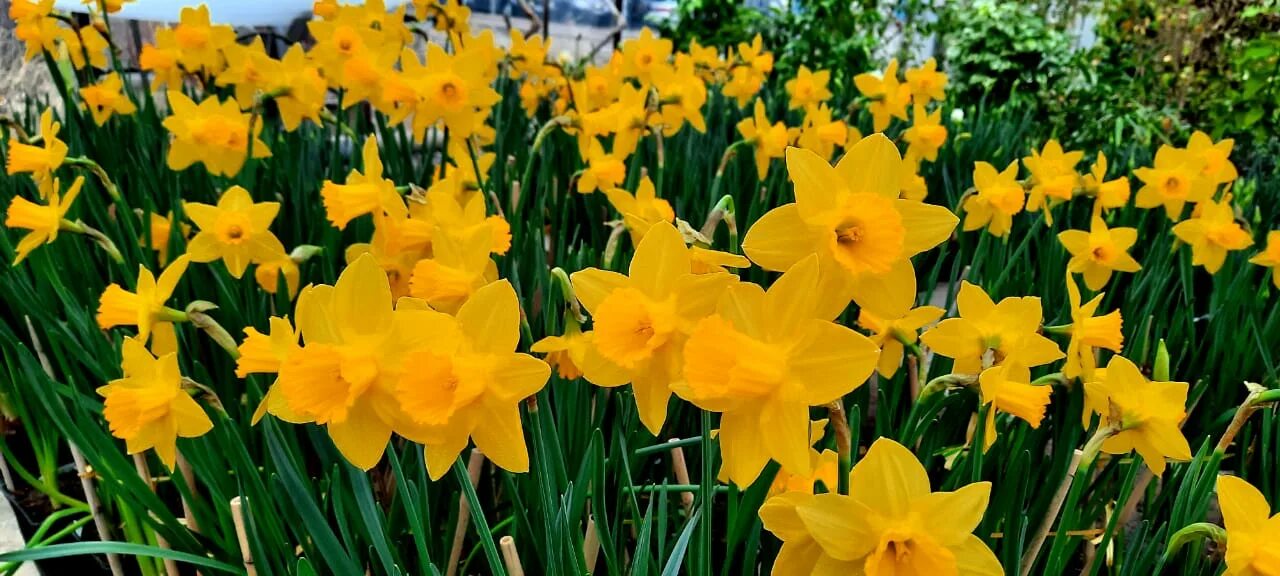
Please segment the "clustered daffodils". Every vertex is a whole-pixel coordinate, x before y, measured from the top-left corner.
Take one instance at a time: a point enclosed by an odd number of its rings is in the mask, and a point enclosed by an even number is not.
[[[552,382],[583,380],[597,387],[626,388],[641,426],[660,437],[677,401],[716,415],[722,481],[745,491],[776,461],[778,469],[760,513],[765,528],[783,542],[773,574],[1004,574],[979,527],[992,492],[986,481],[937,492],[912,447],[879,437],[849,470],[855,445],[821,445],[827,429],[847,429],[843,400],[877,375],[887,381],[906,368],[916,380],[925,361],[947,363],[950,374],[917,391],[920,400],[949,387],[976,396],[975,430],[964,450],[985,451],[1013,426],[1042,427],[1055,400],[1054,383],[1084,387],[1083,427],[1096,433],[1102,454],[1139,456],[1155,475],[1193,455],[1179,425],[1187,417],[1189,384],[1150,378],[1125,355],[1125,320],[1101,293],[1120,274],[1142,274],[1139,230],[1115,222],[1121,207],[1161,209],[1195,265],[1216,274],[1231,253],[1253,246],[1253,235],[1233,205],[1232,143],[1195,132],[1183,148],[1160,146],[1152,166],[1136,169],[1137,193],[1099,150],[1087,174],[1077,170],[1085,155],[1051,141],[1004,166],[975,162],[971,187],[953,208],[932,202],[921,171],[950,139],[943,117],[947,79],[932,59],[900,74],[899,63],[853,77],[873,130],[864,137],[853,114],[833,107],[830,71],[802,68],[784,83],[786,113],[771,118],[763,91],[775,63],[759,36],[724,51],[695,43],[683,52],[645,28],[602,63],[575,67],[549,59],[551,41],[512,30],[508,48],[499,47],[491,30],[471,30],[466,6],[422,0],[387,10],[381,0],[359,5],[316,1],[309,48],[296,44],[274,58],[259,39],[240,43],[231,27],[214,24],[208,7],[184,8],[178,25],[160,29],[139,55],[150,86],[132,88],[115,72],[100,74],[76,92],[95,125],[109,127],[137,114],[140,89],[162,104],[168,170],[204,172],[224,182],[214,203],[184,201],[167,215],[150,211],[136,242],[157,264],[140,266],[98,294],[97,326],[117,338],[122,376],[99,387],[106,424],[131,455],[152,450],[172,468],[183,439],[199,438],[214,427],[177,360],[194,350],[175,335],[175,324],[194,323],[235,359],[237,377],[265,374],[275,378],[253,416],[322,427],[344,459],[363,471],[375,468],[392,440],[421,444],[428,476],[437,481],[472,444],[502,470],[530,471],[521,408]],[[598,264],[563,274],[564,331],[532,342],[525,313],[550,301],[522,290],[505,263],[524,239],[512,234],[521,203],[499,204],[490,181],[500,160],[493,113],[511,81],[526,121],[550,115],[536,130],[531,157],[553,136],[571,141],[576,170],[562,186],[578,202],[608,211],[612,248],[628,242],[634,251],[625,267],[608,250]],[[715,226],[695,230],[668,197],[671,174],[632,170],[643,151],[685,131],[705,132],[709,95],[723,99],[740,117],[716,179],[737,150],[748,148],[759,182],[784,169],[792,193],[753,220],[738,245],[735,223],[727,245],[716,246]],[[1006,295],[963,279],[954,285],[954,309],[920,291],[916,265],[965,232],[980,231],[1007,242],[1021,211],[1052,227],[1055,213],[1092,201],[1090,229],[1057,232],[1066,266],[1051,282],[1067,296],[1047,306],[1039,294]],[[361,239],[343,244],[333,284],[302,268],[322,247],[285,246],[276,234],[301,207],[283,205],[275,191],[233,184],[247,167],[267,168],[287,133],[341,123],[357,112],[375,117],[388,131],[350,143],[353,169],[318,184],[313,205],[332,237]],[[91,159],[70,156],[62,126],[47,108],[35,137],[11,137],[5,157],[7,174],[29,176],[39,197],[13,196],[4,227],[24,231],[10,262],[17,267],[66,232],[85,236],[120,260],[112,241],[73,218],[86,177],[65,178],[71,169],[87,168],[116,202],[121,192]],[[29,58],[45,53],[81,68],[109,70],[105,19],[74,29],[52,12],[52,1],[16,0],[9,8]],[[1263,542],[1280,533],[1260,494],[1236,478],[1219,481],[1230,544],[1226,553],[1229,574],[1271,573],[1280,560]],[[288,301],[236,339],[210,318],[215,302],[175,302],[175,289],[192,266],[208,266],[226,282]],[[424,185],[391,177],[392,142],[432,151]],[[1280,230],[1249,262],[1270,268],[1280,289]],[[421,47],[411,20],[446,39]],[[897,122],[906,123],[896,142],[883,133]],[[280,126],[265,129],[270,109]]]

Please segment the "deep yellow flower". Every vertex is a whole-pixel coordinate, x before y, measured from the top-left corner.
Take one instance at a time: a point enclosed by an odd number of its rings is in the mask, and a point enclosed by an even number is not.
[[[931,162],[936,161],[939,149],[944,145],[948,136],[947,128],[941,124],[941,108],[936,108],[931,112],[926,112],[922,104],[917,103],[914,109],[912,126],[903,133],[902,138],[908,145],[907,156],[927,160]]]
[[[221,194],[217,206],[199,203],[184,202],[183,211],[200,230],[188,243],[187,252],[192,261],[204,263],[222,260],[233,277],[240,278],[249,264],[268,261],[283,251],[279,241],[269,229],[270,225],[279,211],[280,205],[276,202],[254,203],[248,191],[239,186],[234,186]]]
[[[645,26],[636,38],[629,39],[622,44],[620,51],[622,55],[623,73],[625,77],[637,78],[642,87],[650,85],[653,81],[655,71],[667,65],[672,53],[672,43],[670,39],[661,38],[654,34],[649,28]]]
[[[916,292],[913,275],[910,283],[904,286],[905,290],[899,290],[885,296],[883,302],[887,305],[883,310],[873,311],[864,307],[859,310],[858,325],[872,333],[871,340],[881,351],[878,364],[878,371],[883,378],[892,378],[902,364],[905,350],[904,345],[917,343],[918,333],[924,326],[934,323],[946,313],[944,309],[928,305],[913,308]]]
[[[448,472],[470,439],[496,465],[510,472],[526,472],[529,468],[529,458],[524,439],[519,407],[521,402],[544,387],[550,375],[550,368],[546,363],[529,355],[515,352],[520,339],[520,309],[516,294],[509,282],[502,280],[479,289],[454,317],[434,312],[421,312],[432,317],[428,323],[432,329],[422,347],[405,355],[404,364],[418,368],[405,371],[395,390],[396,396],[415,430],[411,436],[425,445],[426,467],[432,479],[438,479]]]
[[[1085,193],[1095,197],[1098,204],[1102,210],[1119,208],[1126,205],[1130,197],[1131,192],[1129,178],[1124,176],[1108,181],[1105,177],[1108,168],[1107,159],[1104,153],[1099,151],[1097,158],[1091,168],[1090,173],[1082,177],[1081,184]]]
[[[640,140],[646,132],[649,124],[649,111],[647,107],[648,92],[627,84],[620,91],[617,102],[611,106],[608,113],[602,115],[598,120],[611,123],[605,131],[615,133],[611,151],[614,155],[623,158],[629,157],[635,150]],[[579,140],[580,152],[585,154],[584,141],[585,135],[580,135]]]
[[[734,98],[739,108],[745,106],[760,90],[764,82],[765,78],[754,71],[752,67],[745,65],[738,65],[731,68],[729,79],[722,87],[721,91],[724,96]]]
[[[519,78],[527,77],[538,78],[548,75],[546,62],[551,43],[551,39],[546,39],[541,36],[532,36],[527,39],[521,30],[513,28],[510,33],[510,46],[507,51],[515,73],[512,77]]]
[[[911,89],[913,101],[922,106],[933,100],[941,101],[945,99],[945,89],[949,77],[944,73],[937,71],[937,64],[936,59],[931,57],[920,67],[907,69],[905,73],[906,83]]]
[[[602,109],[613,103],[618,97],[622,88],[622,76],[614,70],[613,66],[586,66],[583,80],[573,88],[574,101],[580,112],[590,112]]]
[[[252,158],[270,157],[271,153],[266,144],[258,137],[262,128],[262,122],[252,123],[250,114],[242,112],[234,97],[220,102],[216,96],[210,96],[197,105],[181,91],[168,91],[168,98],[172,115],[164,119],[163,125],[172,135],[166,164],[174,171],[183,170],[198,162],[203,163],[209,172],[216,175],[234,176],[238,173],[249,153],[250,138],[252,137]],[[251,123],[254,131],[250,136]]]
[[[1052,392],[1051,385],[1031,385],[1030,373],[1028,369],[1016,361],[1010,361],[983,370],[979,377],[979,381],[982,403],[991,405],[986,414],[983,451],[989,449],[997,438],[996,417],[999,413],[1007,413],[1025,421],[1033,428],[1039,428],[1049,404]]]
[[[401,376],[405,355],[428,339],[435,328],[434,315],[424,304],[416,307],[403,304],[393,309],[391,292],[387,277],[372,256],[365,255],[348,265],[334,286],[323,285],[306,287],[299,295],[295,311],[295,320],[305,344],[290,353],[280,366],[277,384],[290,412],[300,420],[326,426],[329,436],[346,460],[367,471],[379,461],[394,428],[407,418],[394,394]]]
[[[233,86],[235,98],[245,110],[253,107],[260,92],[267,92],[279,76],[285,72],[280,62],[274,59],[266,53],[261,36],[257,36],[247,46],[237,43],[227,47],[223,52],[226,59],[226,69],[219,73],[216,80],[217,86]]]
[[[764,49],[762,35],[757,33],[750,44],[740,42],[737,46],[737,55],[741,62],[746,64],[750,70],[762,80],[774,69],[774,55]]]
[[[1179,428],[1186,415],[1185,406],[1189,385],[1184,382],[1149,382],[1134,363],[1116,354],[1105,369],[1094,372],[1097,380],[1085,383],[1085,408],[1101,416],[1101,426],[1113,425],[1122,430],[1102,443],[1102,451],[1111,454],[1127,454],[1136,450],[1154,474],[1159,475],[1164,471],[1166,458],[1176,461],[1190,461],[1192,454],[1188,443]],[[1083,417],[1087,419],[1091,416],[1087,411]]]
[[[1215,274],[1224,262],[1228,251],[1244,250],[1253,244],[1251,236],[1235,220],[1234,210],[1228,194],[1221,202],[1207,200],[1198,205],[1191,219],[1176,224],[1172,229],[1176,237],[1192,247],[1192,265],[1201,265],[1211,274]]]
[[[136,107],[127,95],[122,92],[123,84],[118,74],[112,73],[107,75],[97,84],[80,89],[80,94],[84,103],[89,110],[96,124],[101,126],[114,114],[131,115],[136,111]]]
[[[808,474],[792,474],[783,469],[778,470],[769,489],[767,498],[790,492],[796,492],[808,495],[814,493],[816,484],[820,482],[829,491],[838,486],[839,471],[838,452],[826,448],[820,452],[812,447],[808,450],[810,463]],[[822,419],[810,423],[809,438],[811,445],[822,441],[828,420]],[[722,482],[727,482],[723,465],[718,480]]]
[[[606,197],[623,218],[634,244],[638,246],[651,227],[657,224],[674,222],[675,214],[670,204],[665,200],[657,197],[655,186],[646,175],[641,181],[634,196],[623,189],[615,188],[605,190]]]
[[[591,341],[593,335],[589,332],[583,334],[577,321],[567,321],[564,333],[560,336],[547,336],[535,343],[530,348],[531,352],[545,355],[545,360],[551,367],[555,368],[560,378],[567,380],[575,380],[581,377],[583,373],[580,367],[587,362],[586,356],[594,351],[594,347]]]
[[[1280,514],[1270,515],[1271,508],[1261,491],[1237,476],[1220,475],[1218,479],[1216,489],[1227,538],[1224,558],[1226,565],[1225,576],[1264,576],[1280,573],[1280,553],[1273,544],[1280,539]]]
[[[692,59],[701,78],[708,82],[716,82],[721,80],[726,64],[716,46],[702,46],[696,38],[692,38],[687,52]]]
[[[148,247],[156,252],[159,263],[163,267],[168,261],[170,239],[176,215],[172,212],[166,216],[152,211],[148,223],[150,243],[146,244],[146,238],[139,238],[139,246]],[[181,236],[184,240],[189,237],[190,225],[183,222],[180,227]]]
[[[319,126],[321,122],[320,114],[324,107],[327,94],[327,83],[317,67],[310,61],[299,43],[290,46],[281,60],[279,68],[279,76],[273,80],[272,89],[285,91],[274,99],[280,114],[282,124],[286,131],[294,131],[304,118]]]
[[[73,65],[78,69],[83,68],[86,58],[89,65],[98,69],[108,69],[107,53],[110,48],[110,44],[97,26],[91,23],[90,25],[79,27],[76,32],[80,36],[81,53],[70,53]]]
[[[809,406],[821,406],[837,400],[862,385],[874,369],[880,351],[867,337],[834,322],[833,305],[820,302],[818,256],[813,254],[784,273],[766,292],[759,285],[744,283],[730,286],[721,297],[715,313],[698,320],[683,349],[684,380],[670,386],[677,395],[705,410],[721,413],[719,441],[727,477],[740,488],[750,486],[770,459],[778,461],[789,474],[810,474]]]
[[[380,216],[385,212],[403,209],[404,203],[396,189],[393,181],[383,178],[383,167],[375,137],[371,136],[365,140],[362,151],[364,173],[353,169],[348,175],[345,185],[326,180],[321,187],[321,195],[329,221],[340,229],[344,229],[350,221],[365,214],[373,213]]]
[[[66,157],[68,149],[67,145],[57,137],[61,124],[54,120],[52,108],[46,108],[42,113],[40,119],[40,132],[43,142],[43,146],[36,146],[20,143],[17,138],[9,139],[6,161],[6,173],[10,176],[23,173],[30,173],[37,182],[50,178],[55,170],[61,166]]]
[[[15,22],[21,22],[32,19],[49,16],[52,12],[54,8],[54,0],[14,0],[9,3],[9,9],[8,14],[11,20]]]
[[[1145,184],[1139,190],[1135,199],[1136,206],[1142,208],[1153,208],[1163,205],[1170,220],[1175,222],[1181,219],[1183,208],[1187,202],[1197,203],[1210,199],[1214,190],[1213,182],[1204,177],[1203,171],[1204,163],[1202,159],[1189,151],[1162,144],[1156,154],[1153,167],[1143,167],[1135,170],[1134,175]]]
[[[978,374],[990,366],[1014,361],[1025,368],[1034,367],[1061,359],[1064,355],[1055,343],[1039,333],[1042,316],[1041,303],[1039,297],[1008,297],[995,304],[982,288],[965,281],[961,285],[956,302],[960,317],[946,319],[920,337],[935,353],[954,359],[953,374]]]
[[[664,135],[669,137],[674,135],[687,123],[699,132],[706,132],[706,126],[702,111],[707,99],[707,88],[704,81],[698,76],[692,59],[684,54],[677,54],[675,67],[665,67],[654,72],[654,82],[659,92],[661,105],[659,111]]]
[[[340,6],[332,18],[308,21],[307,25],[315,43],[308,53],[322,69],[330,87],[357,91],[353,100],[362,101],[376,85],[377,76],[384,70],[389,70],[396,57],[400,55],[402,45],[399,38],[374,26],[376,22],[369,18],[364,6]]]
[[[207,74],[218,74],[224,69],[223,51],[237,42],[234,29],[226,25],[211,25],[209,8],[204,4],[194,7],[183,7],[180,13],[180,22],[174,29],[174,39],[179,50],[179,62],[185,70],[192,72],[203,72]]]
[[[762,100],[756,100],[753,117],[741,120],[737,125],[737,130],[744,140],[748,141],[753,145],[758,177],[761,182],[767,177],[771,161],[776,158],[782,158],[786,152],[790,143],[798,137],[800,129],[787,127],[785,122],[770,123]]]
[[[991,164],[981,161],[976,162],[973,174],[975,193],[964,200],[962,208],[965,212],[964,231],[971,231],[986,227],[987,232],[996,237],[1008,237],[1012,224],[1012,217],[1023,210],[1026,198],[1026,193],[1021,184],[1017,181],[1018,161],[1014,159],[1004,171],[998,172]]]
[[[771,573],[777,576],[796,574],[851,574],[917,576],[956,574],[967,576],[998,576],[1005,573],[998,559],[983,541],[973,534],[986,510],[992,485],[988,482],[973,483],[953,492],[932,492],[927,471],[907,448],[885,437],[877,440],[849,474],[849,496],[832,493],[809,496],[793,492],[774,497],[760,511],[765,528],[785,542]]]
[[[928,188],[927,183],[923,177],[919,174],[920,162],[919,158],[904,158],[904,169],[902,170],[899,184],[900,192],[900,198],[916,202],[923,202],[928,195]]]
[[[1045,208],[1045,220],[1052,225],[1052,215],[1048,209],[1057,204],[1071,199],[1080,185],[1080,176],[1074,169],[1083,157],[1083,151],[1065,152],[1056,139],[1050,139],[1039,153],[1033,149],[1030,155],[1023,158],[1023,163],[1030,174],[1031,187],[1026,204],[1026,211],[1035,212]]]
[[[139,272],[135,292],[126,291],[115,283],[110,284],[101,295],[96,318],[98,326],[104,330],[117,326],[137,326],[139,342],[146,343],[155,325],[171,322],[175,316],[180,316],[181,312],[167,308],[165,304],[189,264],[189,258],[184,255],[173,260],[163,271],[158,280],[145,266],[139,265]]]
[[[1229,159],[1234,143],[1233,139],[1224,139],[1216,143],[1204,132],[1197,130],[1191,136],[1187,144],[1186,150],[1192,156],[1198,159],[1201,165],[1201,176],[1215,187],[1219,185],[1234,182],[1238,177],[1238,172],[1234,164]]]
[[[84,67],[84,56],[79,35],[72,29],[62,26],[60,21],[46,12],[33,14],[18,22],[14,30],[15,37],[24,42],[26,48],[24,58],[28,61],[45,51],[55,58],[60,59],[65,54],[70,56],[73,65],[77,70]],[[44,10],[43,3],[38,11]],[[53,8],[50,2],[49,9]]]
[[[834,291],[874,311],[893,307],[881,303],[884,297],[915,281],[910,258],[947,240],[958,220],[947,208],[899,198],[903,165],[896,146],[881,134],[873,134],[854,145],[834,167],[811,151],[790,147],[787,152],[787,168],[795,190],[796,202],[773,209],[761,217],[747,233],[742,246],[747,256],[767,270],[782,271],[813,253],[818,253],[824,278],[823,289]]]
[[[1090,231],[1074,230],[1062,231],[1058,236],[1059,240],[1071,255],[1068,265],[1068,272],[1083,275],[1087,287],[1094,291],[1101,290],[1108,282],[1113,272],[1135,272],[1141,269],[1141,265],[1127,252],[1135,244],[1137,237],[1137,229],[1128,227],[1108,228],[1100,216],[1096,216],[1092,219]]]
[[[1266,245],[1265,249],[1260,252],[1250,259],[1250,263],[1266,267],[1272,268],[1271,274],[1273,282],[1277,289],[1280,289],[1280,230],[1276,230],[1268,232]]]
[[[245,327],[245,338],[238,348],[236,375],[240,378],[245,378],[251,374],[278,374],[284,362],[299,348],[299,332],[292,326],[287,318],[271,317],[269,321],[269,333],[264,335],[252,327]],[[301,424],[308,422],[306,418],[292,412],[279,386],[273,382],[252,416],[251,424],[256,425],[264,415],[269,413],[287,422]]]
[[[1062,371],[1064,376],[1069,379],[1080,377],[1085,380],[1092,380],[1096,366],[1095,349],[1104,348],[1119,353],[1123,347],[1123,319],[1120,311],[1116,310],[1101,316],[1094,316],[1104,295],[1098,294],[1088,302],[1082,305],[1079,290],[1073,278],[1068,273],[1067,284],[1072,320],[1069,330],[1070,340],[1066,353],[1066,360]]]
[[[137,454],[152,448],[166,466],[172,469],[176,461],[176,438],[198,438],[212,429],[212,422],[202,408],[183,390],[176,353],[168,353],[156,358],[143,345],[141,339],[125,338],[122,347],[122,365],[123,377],[97,389],[97,393],[104,397],[103,415],[107,421],[112,435],[125,440],[128,454]]]
[[[581,193],[587,193],[619,187],[626,176],[626,166],[623,159],[605,152],[599,141],[593,139],[591,149],[586,158],[588,165],[578,180],[576,190]]]
[[[832,120],[831,110],[824,104],[820,104],[815,107],[806,110],[805,117],[797,142],[797,146],[813,151],[825,160],[829,160],[834,152],[836,146],[845,146],[849,135],[850,129],[843,120]]]
[[[447,234],[437,227],[432,240],[433,256],[418,261],[414,266],[409,284],[410,292],[414,297],[426,301],[433,309],[453,314],[479,289],[497,280],[497,269],[490,257],[492,238],[490,231],[483,227],[474,227],[461,234]]]
[[[439,44],[428,45],[426,64],[420,64],[416,54],[407,51],[401,59],[406,79],[417,95],[417,103],[413,110],[412,126],[415,139],[421,141],[427,128],[441,122],[450,132],[451,137],[466,138],[475,130],[477,114],[483,117],[501,98],[489,85],[484,73],[489,64],[482,61],[480,53],[466,51],[453,55],[446,53]]]
[[[48,205],[37,204],[19,196],[13,197],[7,210],[4,224],[6,228],[31,230],[18,243],[15,249],[16,255],[11,266],[17,266],[36,248],[44,244],[50,244],[56,239],[64,218],[81,190],[84,180],[84,176],[78,176],[65,195],[60,197],[60,184],[56,178],[41,185],[41,188],[48,188],[47,197]]]
[[[585,378],[594,385],[610,387],[632,383],[641,421],[651,433],[658,435],[665,420],[672,385],[682,379],[684,344],[697,321],[713,312],[720,294],[737,278],[727,273],[693,274],[687,248],[679,232],[669,223],[661,222],[654,225],[637,245],[627,276],[614,272],[590,268],[571,274],[577,300],[591,313],[594,322],[593,341],[596,349],[606,362],[581,366]]]
[[[168,90],[181,90],[185,73],[179,62],[181,50],[178,46],[173,28],[158,28],[155,32],[155,44],[144,44],[139,55],[139,67],[143,70],[152,74],[151,90],[156,91],[163,87]]]
[[[823,70],[812,72],[807,66],[801,65],[796,76],[786,82],[784,88],[789,97],[789,110],[805,109],[825,102],[831,98],[832,94],[828,87],[831,71]]]
[[[854,79],[855,85],[863,96],[872,100],[868,107],[873,116],[873,131],[882,132],[887,128],[894,117],[904,120],[908,119],[907,108],[912,98],[912,87],[908,84],[902,84],[898,78],[899,65],[896,58],[890,60],[885,70],[878,76],[871,73],[858,74]]]

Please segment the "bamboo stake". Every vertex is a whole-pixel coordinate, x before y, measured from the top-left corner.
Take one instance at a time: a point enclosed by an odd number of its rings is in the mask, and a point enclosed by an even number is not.
[[[195,496],[195,483],[193,470],[190,464],[179,450],[176,456],[176,465],[193,499]],[[187,497],[182,496],[181,501],[183,512],[187,527],[192,533],[199,534],[200,530],[199,526]]]
[[[470,518],[470,511],[469,504],[464,495],[459,495],[459,509],[458,518],[446,571],[446,576],[456,576],[461,558],[462,549]],[[477,485],[484,459],[483,453],[478,447],[471,450],[467,466],[469,479],[473,487]]]
[[[584,536],[584,543],[583,547],[584,563],[588,574],[594,574],[600,546],[593,515],[588,516],[586,530]]]
[[[510,576],[524,576],[522,565],[512,536],[505,536],[500,539],[500,546],[505,565]]]
[[[243,559],[243,566],[246,572],[247,576],[256,576],[256,570],[251,549],[249,545],[245,521],[242,508],[242,501],[240,496],[236,496],[230,500],[230,507],[235,530],[239,546]]]
[[[157,492],[155,481],[150,472],[145,453],[135,453],[132,456],[136,471],[139,476],[153,493]],[[163,562],[167,576],[179,576],[178,568],[176,562],[166,558]],[[152,531],[155,534],[157,546],[162,549],[167,550],[172,549],[166,539],[158,532]],[[149,514],[154,519],[154,514]]]
[[[672,464],[677,483],[685,485],[691,484],[690,478],[685,457],[681,446],[676,446],[671,449]],[[694,502],[694,496],[692,492],[681,492],[681,503],[687,514],[690,511]],[[672,443],[679,441],[677,438],[672,438],[667,442]]]
[[[101,510],[101,506],[92,479],[92,475],[88,470],[84,457],[74,443],[68,442],[69,446],[84,493],[86,502],[90,509],[100,540],[106,542],[112,540],[110,525],[106,520]],[[113,576],[124,576],[124,572],[118,555],[110,553],[106,555]]]

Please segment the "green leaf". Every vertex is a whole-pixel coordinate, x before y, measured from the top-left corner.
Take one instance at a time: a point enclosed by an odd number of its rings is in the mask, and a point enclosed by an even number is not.
[[[59,544],[37,548],[21,550],[0,554],[0,562],[24,562],[84,555],[105,554],[113,554],[168,559],[204,568],[232,574],[245,574],[245,569],[198,555],[139,544],[114,542],[79,542],[77,543]]]

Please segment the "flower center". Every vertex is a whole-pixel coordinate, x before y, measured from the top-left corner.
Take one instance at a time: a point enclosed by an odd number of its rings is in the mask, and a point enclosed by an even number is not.
[[[868,193],[854,193],[845,200],[840,216],[831,230],[830,249],[834,258],[850,272],[856,274],[865,273],[886,274],[901,257],[905,238],[901,215],[896,209],[891,199]]]
[[[1178,175],[1170,175],[1165,179],[1162,190],[1166,197],[1180,197],[1186,194],[1184,178]]]
[[[595,338],[599,351],[608,359],[626,368],[634,367],[638,363],[649,358],[669,340],[676,328],[677,319],[675,315],[674,302],[654,302],[635,288],[623,288],[614,291],[598,307],[595,322]]]

